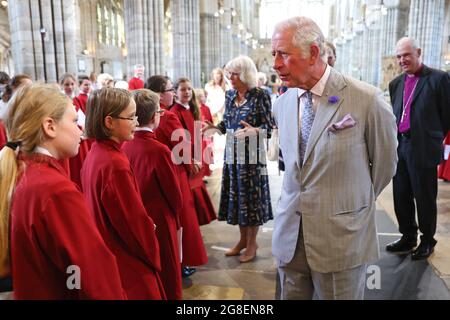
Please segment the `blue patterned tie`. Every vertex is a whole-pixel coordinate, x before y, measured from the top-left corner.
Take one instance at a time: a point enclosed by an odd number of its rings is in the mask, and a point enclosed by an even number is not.
[[[307,147],[308,141],[313,123],[315,114],[314,115],[313,107],[312,94],[310,91],[306,91],[303,95],[307,98],[301,115],[301,134],[300,151],[300,155],[301,165],[303,165],[304,158]]]

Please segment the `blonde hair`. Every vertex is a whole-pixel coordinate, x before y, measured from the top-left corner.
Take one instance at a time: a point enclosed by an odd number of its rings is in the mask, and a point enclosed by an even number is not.
[[[21,152],[28,154],[32,152],[44,139],[44,134],[42,128],[42,120],[46,117],[50,117],[57,121],[61,119],[66,111],[71,102],[66,96],[53,86],[42,84],[33,84],[33,85],[22,87],[17,91],[10,101],[10,110],[7,118],[6,125],[8,136],[8,140],[17,144]],[[11,147],[5,146],[0,153],[0,277],[7,275],[9,272],[9,221],[11,201],[14,191],[17,178],[21,164],[17,160],[16,152]]]
[[[216,73],[220,73],[221,75],[221,81],[220,85],[225,93],[226,89],[226,84],[225,77],[223,69],[219,68],[216,68],[212,70],[211,75],[211,79],[209,82],[210,85],[213,86],[215,85],[214,74]]]

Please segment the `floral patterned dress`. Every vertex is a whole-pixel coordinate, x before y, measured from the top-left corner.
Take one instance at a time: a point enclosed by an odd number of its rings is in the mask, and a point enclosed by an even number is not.
[[[230,90],[226,92],[225,109],[223,120],[218,126],[222,132],[227,134],[225,151],[221,193],[218,219],[232,225],[249,226],[259,226],[273,218],[272,207],[270,197],[269,183],[266,165],[265,143],[261,136],[265,134],[267,139],[270,138],[273,122],[271,114],[271,103],[270,96],[263,90],[259,88],[253,88],[246,93],[245,100],[240,106],[236,106],[237,90]],[[260,136],[248,138],[240,142],[234,137],[235,131],[245,127],[239,123],[243,120],[254,127],[260,128]]]

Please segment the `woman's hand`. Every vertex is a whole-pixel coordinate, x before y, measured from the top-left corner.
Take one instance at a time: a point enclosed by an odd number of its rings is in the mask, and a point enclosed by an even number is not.
[[[213,136],[215,132],[221,134],[220,129],[211,122],[207,120],[204,121],[205,125],[202,128],[202,134],[203,134],[207,137]]]
[[[192,175],[195,175],[199,173],[202,167],[201,164],[194,164],[192,167]]]
[[[259,128],[252,127],[252,126],[244,121],[242,121],[239,123],[245,127],[241,129],[240,129],[235,132],[235,137],[238,139],[245,139],[245,137],[256,136],[260,135],[259,134]]]

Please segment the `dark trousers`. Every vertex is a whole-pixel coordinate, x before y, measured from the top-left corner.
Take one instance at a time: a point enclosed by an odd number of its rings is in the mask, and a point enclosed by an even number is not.
[[[437,215],[437,168],[421,168],[415,165],[413,159],[413,151],[410,138],[399,136],[398,156],[399,160],[397,166],[396,174],[393,179],[394,208],[399,225],[399,230],[402,235],[411,239],[417,239],[417,230],[419,229],[422,234],[421,241],[435,246],[436,241],[434,235],[436,231]],[[415,216],[416,206],[418,215],[418,227],[416,221]]]

